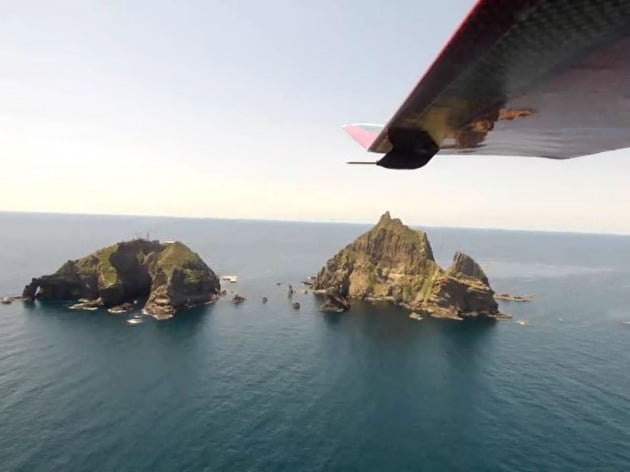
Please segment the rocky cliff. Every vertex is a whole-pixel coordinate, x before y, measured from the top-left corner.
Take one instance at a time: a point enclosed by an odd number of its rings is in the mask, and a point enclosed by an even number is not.
[[[213,301],[220,294],[220,283],[218,278],[196,253],[180,242],[168,243],[139,239],[120,243],[103,248],[88,256],[67,262],[53,274],[35,278],[24,288],[23,296],[31,299],[50,300],[86,299],[90,305],[113,307],[139,299],[148,298],[144,310],[155,317],[162,318],[170,317],[179,309]]]
[[[470,257],[462,253],[456,253],[451,266],[444,271],[435,261],[426,233],[406,227],[399,219],[392,219],[388,211],[380,219],[376,226],[336,254],[319,273],[313,282],[313,289],[327,296],[327,303],[333,293],[337,297],[375,301],[386,300],[427,315],[456,319],[480,316],[499,318],[507,316],[500,313],[487,277],[479,265]],[[326,303],[324,309],[330,304]]]

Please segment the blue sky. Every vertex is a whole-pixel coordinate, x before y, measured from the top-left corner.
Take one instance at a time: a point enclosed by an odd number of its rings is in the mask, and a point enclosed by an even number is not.
[[[439,156],[423,170],[405,173],[369,167],[346,167],[344,161],[371,159],[339,127],[346,122],[386,122],[472,6],[472,0],[451,0],[447,2],[388,1],[165,1],[79,0],[63,2],[0,2],[0,163],[0,210],[163,215],[329,221],[375,221],[385,209],[413,224],[630,233],[630,222],[625,205],[629,200],[630,150],[561,162],[528,158],[463,158]]]

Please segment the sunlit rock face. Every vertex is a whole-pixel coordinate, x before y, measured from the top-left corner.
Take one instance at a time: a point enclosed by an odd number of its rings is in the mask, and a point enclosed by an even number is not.
[[[24,288],[23,296],[31,299],[48,300],[70,300],[83,299],[90,300],[90,304],[111,307],[131,302],[140,298],[148,298],[143,310],[158,318],[171,317],[178,309],[211,302],[220,295],[220,282],[216,275],[195,252],[180,242],[165,243],[138,239],[108,246],[80,259],[68,261],[53,274],[35,278]]]
[[[328,296],[375,301],[389,301],[418,312],[436,317],[455,318],[483,316],[493,318],[506,317],[499,310],[487,277],[479,265],[471,257],[459,252],[455,254],[452,265],[444,271],[436,262],[426,233],[409,228],[398,219],[392,218],[387,211],[372,229],[358,238],[331,258],[318,274],[313,283],[313,289]]]

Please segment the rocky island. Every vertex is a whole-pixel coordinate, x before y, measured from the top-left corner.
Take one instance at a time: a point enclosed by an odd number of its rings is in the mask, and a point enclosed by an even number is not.
[[[35,278],[24,288],[22,298],[33,300],[78,300],[76,307],[87,309],[106,306],[112,314],[126,312],[139,299],[147,299],[143,311],[159,319],[170,318],[177,310],[214,301],[220,296],[220,282],[215,274],[196,253],[181,242],[162,243],[143,239],[137,239],[108,246],[80,259],[67,261],[55,273]]]
[[[409,228],[398,219],[393,219],[387,211],[372,229],[359,237],[329,260],[312,282],[312,289],[326,298],[322,311],[344,311],[349,308],[348,299],[374,301],[389,301],[419,314],[442,318],[459,319],[466,317],[485,317],[497,319],[510,317],[500,312],[487,277],[479,265],[470,257],[460,252],[455,253],[451,266],[444,270],[436,262],[426,233]]]

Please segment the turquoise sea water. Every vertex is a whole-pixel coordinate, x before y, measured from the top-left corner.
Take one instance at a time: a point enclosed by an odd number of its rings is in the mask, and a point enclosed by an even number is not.
[[[164,322],[147,319],[135,326],[105,312],[71,312],[61,303],[0,305],[0,469],[4,471],[311,471],[332,470],[355,471],[423,470],[448,471],[630,471],[630,323],[630,248],[630,237],[432,228],[426,228],[438,261],[445,266],[456,249],[470,253],[484,267],[495,290],[537,296],[532,304],[501,303],[503,310],[513,314],[516,321],[490,322],[476,321],[410,320],[406,312],[386,305],[355,304],[350,313],[327,315],[317,312],[318,300],[299,292],[294,296],[303,306],[297,313],[290,307],[285,286],[316,272],[331,255],[369,227],[360,225],[87,216],[0,214],[0,295],[19,293],[31,276],[52,272],[67,259],[80,257],[104,245],[149,231],[152,238],[184,240],[218,273],[238,274],[240,283],[224,287],[237,290],[249,299],[239,307],[223,300],[212,306],[190,310]]]

